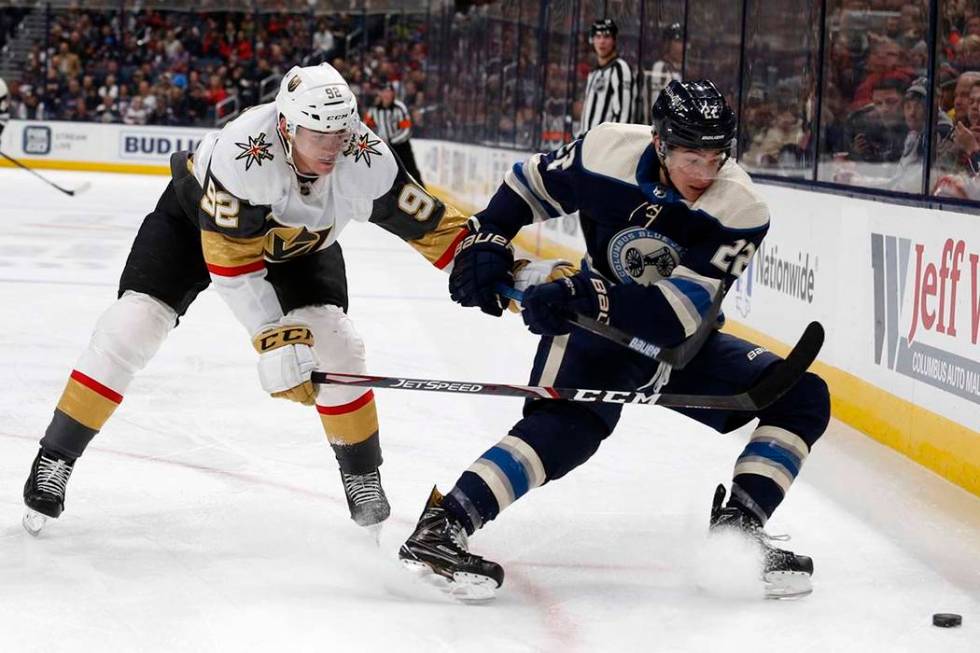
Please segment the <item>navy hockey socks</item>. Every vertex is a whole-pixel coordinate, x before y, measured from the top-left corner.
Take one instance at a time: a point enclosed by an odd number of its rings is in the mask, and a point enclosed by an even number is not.
[[[763,526],[779,504],[798,474],[813,446],[825,431],[830,418],[830,403],[828,390],[824,381],[812,373],[807,373],[785,396],[759,414],[760,423],[736,462],[730,504],[740,505],[756,516]]]
[[[470,534],[492,520],[505,508],[533,488],[541,485],[546,479],[544,467],[537,453],[524,441],[514,436],[508,435],[486,452],[466,470],[443,500],[443,507],[455,518],[462,523]]]

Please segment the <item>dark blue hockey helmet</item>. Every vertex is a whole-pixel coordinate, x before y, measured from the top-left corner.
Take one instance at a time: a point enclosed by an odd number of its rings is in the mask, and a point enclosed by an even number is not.
[[[605,18],[594,21],[590,27],[589,34],[589,41],[591,42],[594,37],[599,34],[607,34],[615,39],[618,34],[618,25],[610,18]]]
[[[662,147],[676,146],[697,149],[715,149],[730,150],[736,138],[736,115],[722,95],[711,80],[682,81],[672,80],[659,95],[652,109],[652,126],[654,133],[660,136]]]

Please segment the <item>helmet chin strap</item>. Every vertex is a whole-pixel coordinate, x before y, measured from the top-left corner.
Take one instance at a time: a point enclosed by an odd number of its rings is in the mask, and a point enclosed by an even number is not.
[[[671,178],[669,172],[666,162],[666,146],[663,138],[658,136],[655,148],[660,164],[660,168],[668,185],[676,190],[676,187]]]
[[[293,141],[295,137],[297,129],[297,125],[291,123],[280,114],[280,124],[278,130],[284,149],[286,162],[297,176],[307,178],[320,176],[315,174],[303,172],[298,169],[293,158]],[[285,122],[285,129],[283,129],[283,122]]]
[[[285,158],[288,164],[295,169],[292,155],[293,145],[293,141],[296,131],[296,125],[292,124],[286,119],[284,115],[280,113],[279,116],[278,132],[285,152]]]

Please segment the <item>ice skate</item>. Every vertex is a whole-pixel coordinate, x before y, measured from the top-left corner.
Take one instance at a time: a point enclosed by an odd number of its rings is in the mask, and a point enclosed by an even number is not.
[[[466,532],[463,525],[451,518],[442,507],[442,495],[434,487],[415,530],[399,550],[399,559],[406,568],[463,602],[480,602],[492,599],[503,581],[504,571],[499,564],[469,553]]]
[[[351,474],[341,471],[341,478],[352,520],[358,525],[366,528],[374,535],[376,542],[380,536],[381,524],[390,516],[390,507],[381,483],[379,469],[365,474]]]
[[[719,485],[715,493],[712,506],[710,522],[710,530],[733,529],[741,532],[759,544],[763,553],[763,577],[766,598],[780,599],[785,598],[797,598],[812,593],[811,577],[813,573],[813,563],[811,558],[772,546],[772,540],[789,539],[785,536],[777,537],[771,536],[766,533],[756,517],[737,506],[721,507],[727,491],[723,485]]]
[[[34,460],[29,477],[24,485],[24,500],[26,508],[22,521],[24,528],[32,535],[37,536],[43,528],[49,518],[58,518],[64,509],[64,502],[67,483],[73,470],[74,459],[62,458],[41,448]]]

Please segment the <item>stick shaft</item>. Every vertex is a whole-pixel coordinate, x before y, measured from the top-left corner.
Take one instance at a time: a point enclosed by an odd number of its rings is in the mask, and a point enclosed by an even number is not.
[[[32,174],[61,192],[73,197],[76,191],[74,190],[64,188],[52,181],[48,179],[29,166],[1,151],[0,152],[0,156],[14,164],[16,166]]]

